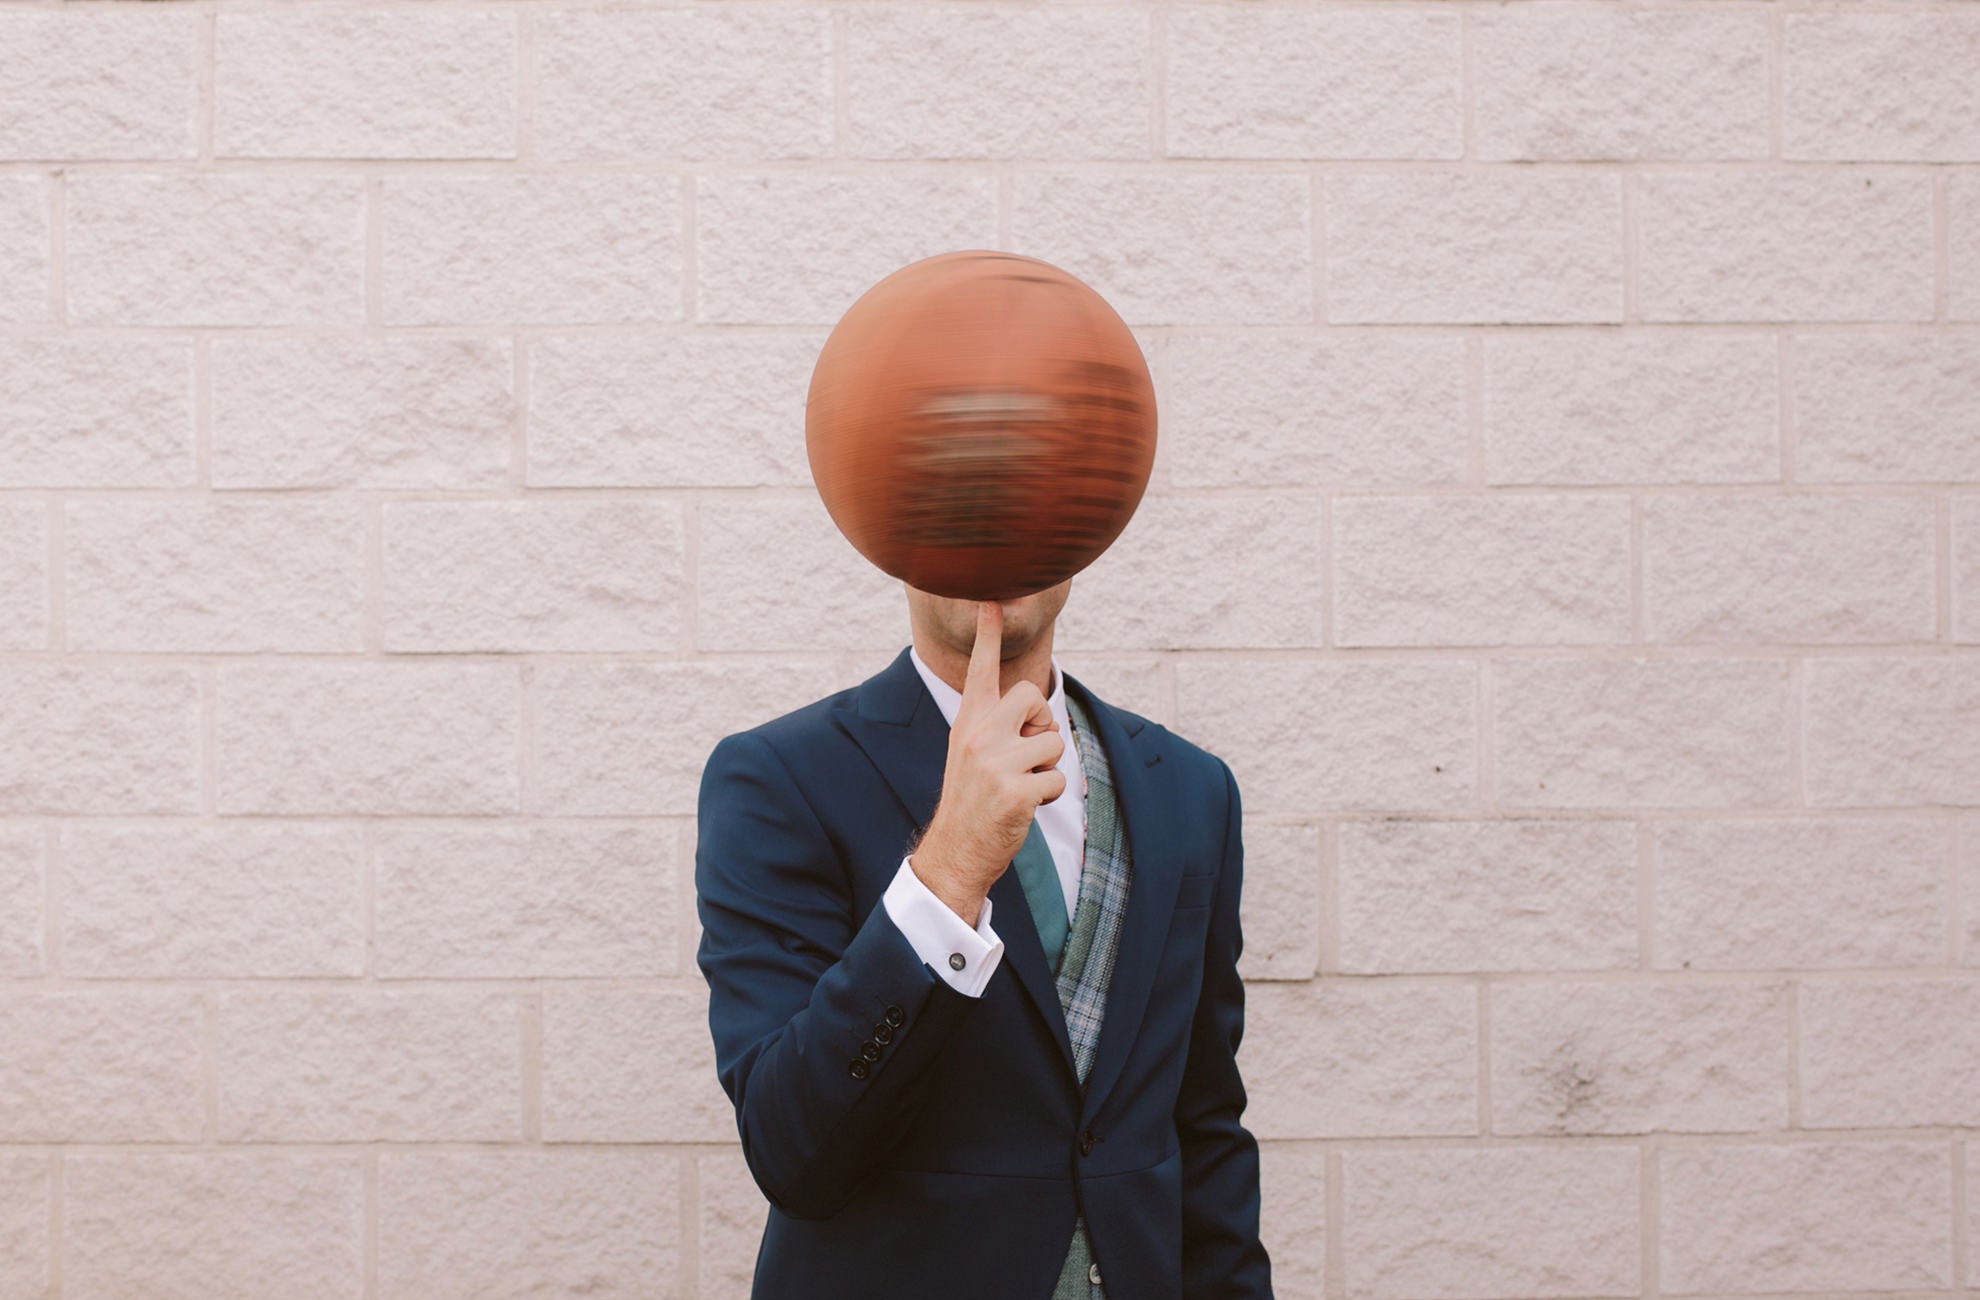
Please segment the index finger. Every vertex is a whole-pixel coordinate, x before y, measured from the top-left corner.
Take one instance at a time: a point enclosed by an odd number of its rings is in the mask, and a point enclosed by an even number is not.
[[[993,703],[1000,698],[1001,626],[1001,605],[995,601],[979,601],[976,633],[966,674],[963,694],[965,703],[979,698],[985,703]]]

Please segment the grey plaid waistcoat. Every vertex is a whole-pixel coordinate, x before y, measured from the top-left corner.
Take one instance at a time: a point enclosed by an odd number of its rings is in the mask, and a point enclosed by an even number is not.
[[[1065,696],[1085,781],[1085,849],[1079,889],[1063,952],[1047,954],[1055,962],[1057,991],[1069,1033],[1078,1078],[1083,1088],[1089,1073],[1104,1014],[1109,979],[1114,967],[1131,878],[1131,855],[1119,816],[1109,764],[1089,715],[1070,691]],[[1091,1281],[1094,1261],[1084,1218],[1077,1215],[1073,1237],[1051,1300],[1105,1300],[1104,1282]],[[1064,912],[1055,872],[1049,880],[1059,911]],[[1022,877],[1029,892],[1034,880],[1044,885],[1045,876]]]

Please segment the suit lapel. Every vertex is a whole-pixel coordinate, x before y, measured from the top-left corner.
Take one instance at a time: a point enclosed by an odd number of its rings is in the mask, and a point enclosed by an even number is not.
[[[1164,763],[1159,730],[1116,712],[1069,673],[1063,673],[1066,690],[1078,692],[1096,726],[1113,775],[1117,801],[1130,843],[1132,880],[1093,1065],[1084,1090],[1083,1114],[1090,1120],[1117,1079],[1144,1016],[1168,928],[1181,872],[1171,765]],[[935,811],[947,755],[948,725],[904,648],[894,661],[859,687],[853,707],[832,715],[874,763],[916,828],[925,826]],[[1004,962],[1052,1032],[1067,1072],[1076,1072],[1069,1038],[1054,979],[1016,871],[1007,868],[988,891],[994,906],[993,925],[1005,945]]]
[[[949,725],[904,649],[890,665],[859,688],[855,709],[835,711],[834,717],[870,758],[893,790],[914,826],[925,827],[936,809],[947,756]],[[1008,867],[990,887],[994,929],[1006,948],[1001,963],[1008,966],[1054,1036],[1069,1074],[1075,1070],[1070,1038],[1052,974],[1017,873]]]
[[[1161,730],[1116,712],[1067,672],[1065,689],[1078,692],[1100,734],[1113,779],[1118,812],[1126,828],[1131,862],[1131,877],[1115,963],[1109,979],[1102,1024],[1083,1098],[1082,1121],[1091,1121],[1118,1078],[1145,1014],[1169,927],[1181,871],[1172,764],[1164,762]]]

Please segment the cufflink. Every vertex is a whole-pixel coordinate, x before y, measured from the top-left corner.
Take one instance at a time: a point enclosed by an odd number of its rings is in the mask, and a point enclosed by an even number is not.
[[[962,954],[958,952],[950,953],[949,959],[949,963],[952,969],[959,971],[963,970],[966,964],[965,959]]]

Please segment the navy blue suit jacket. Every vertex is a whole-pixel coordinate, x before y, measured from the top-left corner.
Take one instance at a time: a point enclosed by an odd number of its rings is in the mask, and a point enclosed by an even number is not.
[[[959,993],[925,965],[880,901],[914,833],[933,816],[945,767],[949,726],[905,650],[870,680],[718,742],[707,761],[700,788],[695,873],[701,936],[696,962],[710,985],[709,1017],[719,1079],[735,1108],[744,1157],[770,1207],[755,1270],[753,1300],[1048,1300],[1080,1211],[1111,1300],[1256,1300],[1271,1297],[1268,1257],[1259,1239],[1258,1145],[1240,1121],[1247,1100],[1235,1059],[1243,1027],[1239,908],[1242,868],[1239,793],[1226,763],[1155,723],[1107,704],[1063,671],[1064,686],[1088,707],[1109,760],[1132,851],[1132,884],[1094,1063],[1082,1091],[1052,975],[1015,871],[1007,869],[989,892],[1005,955],[979,999]]]

